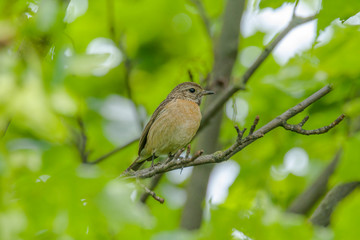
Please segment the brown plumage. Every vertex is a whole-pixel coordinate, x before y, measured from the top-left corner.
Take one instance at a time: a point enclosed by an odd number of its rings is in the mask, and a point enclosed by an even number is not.
[[[214,92],[204,90],[200,85],[192,82],[185,82],[176,86],[162,103],[157,108],[144,129],[140,138],[138,156],[134,162],[126,171],[131,169],[135,171],[138,170],[143,163],[148,160],[152,160],[158,156],[167,154],[168,155],[174,154],[181,148],[190,142],[198,130],[201,120],[200,104],[201,100],[204,95],[213,94]]]

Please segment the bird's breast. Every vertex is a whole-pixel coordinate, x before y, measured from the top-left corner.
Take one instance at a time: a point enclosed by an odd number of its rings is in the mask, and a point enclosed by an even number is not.
[[[180,99],[178,99],[168,104],[165,108],[168,113],[168,114],[172,116],[171,119],[178,128],[183,131],[190,134],[197,131],[201,120],[201,114],[200,110],[199,105],[194,102],[186,100]]]
[[[201,114],[199,106],[194,102],[181,99],[177,99],[168,103],[160,113],[158,117],[150,128],[147,142],[146,151],[156,152],[158,155],[171,153],[175,153],[176,151],[190,142],[198,130],[201,120]]]

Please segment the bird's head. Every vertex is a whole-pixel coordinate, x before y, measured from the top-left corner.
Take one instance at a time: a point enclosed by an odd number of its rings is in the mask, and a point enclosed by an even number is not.
[[[195,83],[191,82],[185,82],[176,86],[170,93],[167,97],[167,98],[176,99],[182,99],[192,101],[200,105],[202,97],[206,95],[214,94],[214,92],[212,91],[205,90],[199,85]]]

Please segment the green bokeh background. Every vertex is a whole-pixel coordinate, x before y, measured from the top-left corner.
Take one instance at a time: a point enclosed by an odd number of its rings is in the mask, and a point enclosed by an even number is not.
[[[221,29],[222,15],[226,0],[202,0],[213,37],[209,37],[195,4],[188,0],[80,0],[62,1],[58,0],[16,1],[5,0],[0,3],[0,239],[155,239],[246,239],[241,233],[252,239],[355,239],[358,233],[360,194],[356,191],[340,203],[333,216],[331,226],[325,229],[314,227],[307,221],[307,216],[297,216],[284,213],[287,207],[322,171],[341,147],[344,151],[338,169],[331,178],[329,186],[360,179],[360,134],[357,130],[360,107],[359,93],[360,87],[360,26],[340,22],[360,11],[359,0],[346,1],[324,0],[317,21],[317,33],[331,27],[332,37],[328,42],[305,51],[292,58],[284,65],[280,66],[271,55],[251,78],[245,90],[233,96],[248,102],[249,112],[245,119],[237,124],[248,127],[256,115],[260,116],[260,127],[328,83],[333,84],[334,91],[311,106],[289,123],[296,123],[307,115],[311,115],[305,129],[314,129],[329,124],[343,112],[348,118],[327,134],[308,137],[278,128],[231,158],[240,165],[240,173],[230,188],[225,202],[218,204],[207,203],[209,217],[204,219],[201,229],[191,232],[179,229],[182,207],[167,201],[162,205],[151,199],[144,206],[136,200],[141,191],[134,183],[122,181],[116,178],[136,157],[138,144],[134,144],[96,165],[83,165],[75,143],[81,133],[76,119],[81,118],[85,125],[90,161],[139,136],[142,125],[173,87],[182,82],[189,81],[188,70],[193,73],[195,81],[203,83],[210,72],[214,61],[213,48]],[[285,154],[295,146],[305,150],[309,158],[308,172],[303,176],[288,175],[280,179],[272,177],[272,169],[282,166]],[[99,76],[93,72],[108,58],[108,54],[89,54],[87,49],[92,40],[106,37],[121,54],[122,61]],[[236,139],[233,120],[224,114],[220,139],[224,148],[231,145]],[[264,33],[258,32],[248,38],[240,37],[239,52],[251,45],[263,49]],[[167,197],[167,185],[184,191],[187,181],[178,184],[165,177],[156,194]],[[262,1],[253,3],[257,10],[281,7],[284,1]],[[114,108],[115,120],[104,109],[113,97],[124,104]],[[237,58],[233,72],[235,85],[246,69]],[[136,111],[139,123],[127,120]],[[135,128],[133,134],[122,134],[122,129]],[[115,124],[123,127],[116,131]],[[118,133],[110,136],[108,131]]]

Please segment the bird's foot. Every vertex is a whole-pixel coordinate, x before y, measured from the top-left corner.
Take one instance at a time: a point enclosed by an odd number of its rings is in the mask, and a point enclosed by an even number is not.
[[[190,155],[191,147],[190,143],[189,145],[188,143],[186,154],[185,155],[185,159],[188,159]]]
[[[152,155],[151,164],[151,169],[155,168],[154,167],[154,165],[155,153]]]

